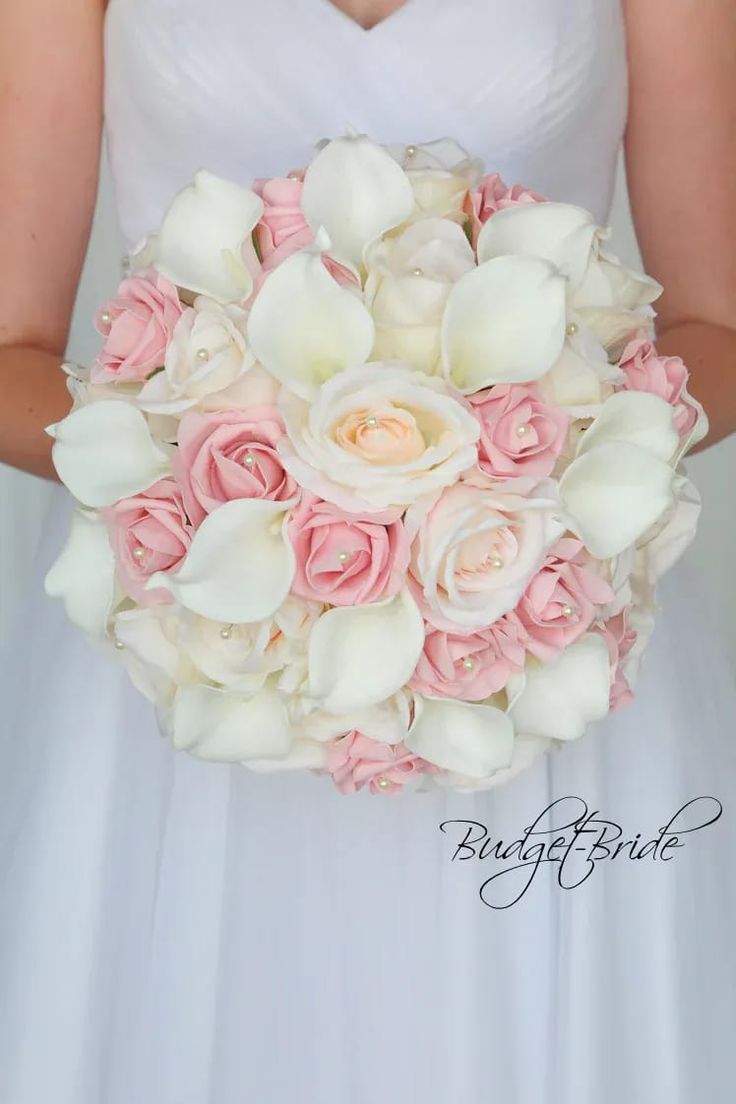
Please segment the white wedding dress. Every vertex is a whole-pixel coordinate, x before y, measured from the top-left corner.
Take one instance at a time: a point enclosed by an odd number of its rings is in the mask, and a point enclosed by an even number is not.
[[[150,707],[108,658],[95,653],[38,586],[1,668],[4,729],[0,746],[0,1098],[4,1104],[636,1104],[727,1104],[736,1092],[736,954],[734,689],[684,563],[661,586],[661,615],[642,668],[636,703],[499,790],[475,795],[340,796],[324,777],[252,774],[245,769],[198,762],[174,751],[157,732]],[[628,96],[620,0],[413,0],[367,33],[324,0],[111,0],[106,25],[107,134],[121,222],[130,246],[157,223],[172,194],[201,166],[244,181],[302,165],[314,141],[352,126],[388,143],[453,136],[506,178],[607,215]],[[721,819],[688,837],[671,861],[603,861],[579,889],[561,890],[548,863],[519,903],[503,911],[484,906],[478,893],[490,863],[450,861],[459,833],[438,830],[445,819],[471,819],[510,842],[555,798],[578,795],[633,836],[650,837],[689,799],[712,794],[724,803]],[[60,489],[39,565],[39,579],[63,539],[69,504]]]

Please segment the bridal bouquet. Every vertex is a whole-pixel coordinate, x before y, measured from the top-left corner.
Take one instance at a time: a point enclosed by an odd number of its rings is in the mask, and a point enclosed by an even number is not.
[[[342,791],[394,792],[408,783],[471,789],[502,783],[548,747],[580,737],[586,726],[627,701],[652,624],[654,585],[692,537],[700,502],[679,461],[705,431],[705,415],[687,391],[687,370],[679,358],[658,356],[653,340],[653,302],[662,289],[653,280],[627,270],[607,249],[607,234],[586,211],[501,182],[449,140],[394,149],[352,134],[321,145],[307,169],[244,187],[202,170],[175,198],[160,227],[128,259],[128,274],[96,319],[103,347],[89,372],[67,363],[73,411],[51,430],[56,471],[78,502],[68,542],[47,578],[47,591],[63,599],[71,620],[118,656],[176,746],[204,759],[240,762],[255,770],[300,768],[328,773]]]

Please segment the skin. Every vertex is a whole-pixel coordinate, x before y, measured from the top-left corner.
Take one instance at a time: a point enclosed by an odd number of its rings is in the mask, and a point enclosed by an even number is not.
[[[104,1],[90,0],[25,0],[0,4],[0,131],[3,153],[0,163],[0,256],[0,460],[37,475],[55,478],[45,426],[62,418],[71,404],[59,366],[66,348],[74,299],[88,243],[97,188],[102,122]],[[691,390],[706,407],[712,426],[702,449],[736,430],[736,157],[736,4],[727,0],[624,0],[630,71],[630,109],[625,146],[632,209],[646,269],[667,288],[658,305],[659,351],[683,357],[692,371]],[[330,0],[367,30],[402,5],[394,0]]]

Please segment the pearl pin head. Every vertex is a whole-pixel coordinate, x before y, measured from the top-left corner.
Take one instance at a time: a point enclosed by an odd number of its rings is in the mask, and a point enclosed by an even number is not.
[[[417,147],[414,145],[407,145],[406,149],[406,153],[407,157],[412,158],[416,155],[417,151]]]
[[[223,627],[220,631],[220,635],[223,640],[227,640],[231,639],[233,632],[233,625],[228,625]]]
[[[100,315],[100,319],[103,324],[108,325],[112,320],[112,316],[109,311],[105,310]]]
[[[462,666],[466,671],[470,671],[474,670],[475,665],[473,660],[467,657],[463,662]]]
[[[341,551],[338,555],[338,559],[341,564],[346,564],[351,557],[351,553],[348,551]]]
[[[389,780],[384,776],[380,776],[377,780],[377,786],[381,789],[387,789],[389,785]]]
[[[210,359],[210,355],[209,351],[205,348],[201,348],[197,350],[196,357],[200,362],[205,362]]]
[[[373,416],[369,416],[366,420],[365,424],[370,428],[374,428],[378,426],[378,421],[377,417]]]
[[[493,568],[498,569],[503,568],[503,561],[499,556],[495,556],[491,558],[490,563]]]
[[[578,324],[574,322],[570,322],[566,328],[566,334],[570,337],[575,336],[578,332],[579,328]]]
[[[529,425],[525,423],[516,426],[516,434],[520,437],[527,435],[530,429]]]

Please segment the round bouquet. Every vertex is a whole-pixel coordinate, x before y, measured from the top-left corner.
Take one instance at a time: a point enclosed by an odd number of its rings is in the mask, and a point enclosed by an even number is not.
[[[389,149],[352,134],[321,144],[308,168],[243,187],[202,170],[174,200],[160,227],[133,252],[118,292],[96,316],[103,347],[90,370],[66,364],[74,408],[51,432],[56,471],[78,502],[67,545],[47,577],[47,591],[63,599],[70,618],[122,662],[176,746],[200,758],[241,763],[255,770],[302,769],[327,773],[342,791],[394,792],[410,785],[484,788],[506,780],[548,747],[580,737],[587,725],[626,702],[652,625],[654,585],[691,539],[699,507],[697,494],[678,465],[685,451],[705,434],[705,416],[686,388],[688,372],[679,358],[658,356],[652,337],[657,283],[620,265],[591,214],[491,176],[451,140]]]

